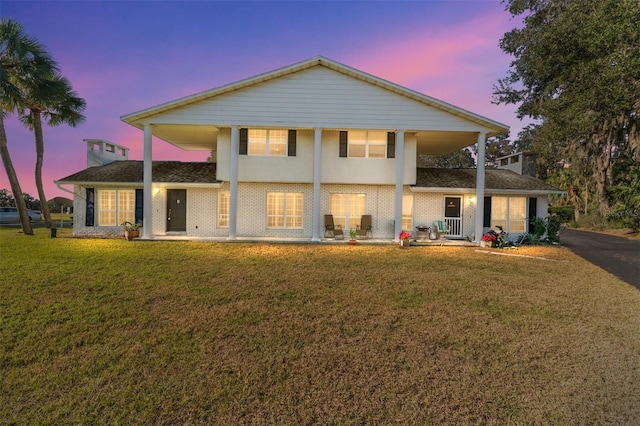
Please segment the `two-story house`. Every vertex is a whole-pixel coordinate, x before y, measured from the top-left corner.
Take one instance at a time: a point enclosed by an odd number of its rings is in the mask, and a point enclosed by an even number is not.
[[[529,217],[547,215],[548,195],[560,191],[536,179],[507,170],[485,170],[482,160],[476,169],[454,170],[418,168],[420,155],[443,155],[476,143],[479,158],[483,160],[485,139],[508,130],[508,126],[323,57],[316,57],[280,69],[123,116],[121,120],[140,129],[144,144],[144,161],[129,161],[126,147],[99,140],[88,140],[88,168],[56,182],[60,185],[74,185],[74,235],[95,235],[120,233],[119,224],[125,220],[143,222],[143,239],[169,235],[200,237],[223,237],[229,240],[245,237],[301,238],[319,242],[323,237],[323,215],[330,214],[345,228],[355,228],[364,213],[372,216],[374,237],[396,240],[400,232],[420,225],[431,226],[435,220],[445,220],[449,226],[449,238],[471,238],[477,242],[485,229],[499,224],[512,233],[526,232]],[[186,150],[212,151],[211,163],[153,162],[153,136]]]

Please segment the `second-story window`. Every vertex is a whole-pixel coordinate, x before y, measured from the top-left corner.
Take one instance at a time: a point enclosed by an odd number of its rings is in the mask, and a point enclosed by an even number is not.
[[[386,158],[387,132],[383,131],[348,131],[348,157],[367,158]]]
[[[275,156],[287,156],[288,130],[262,129],[248,129],[248,155]]]

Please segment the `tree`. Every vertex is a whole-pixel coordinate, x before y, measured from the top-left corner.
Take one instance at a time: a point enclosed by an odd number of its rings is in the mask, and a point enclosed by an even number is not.
[[[28,235],[34,235],[32,229],[20,184],[9,153],[4,123],[6,114],[16,111],[23,103],[25,99],[22,89],[27,81],[32,85],[46,80],[56,68],[55,63],[46,50],[38,41],[24,34],[22,26],[16,21],[9,19],[3,19],[0,23],[0,154],[19,213],[23,234]]]
[[[420,167],[449,168],[470,168],[475,167],[475,162],[471,152],[467,147],[463,149],[443,156],[430,156],[424,155],[420,156]]]
[[[15,206],[15,202],[12,193],[6,189],[0,189],[0,207],[13,206]]]
[[[509,139],[509,132],[503,133],[487,139],[485,143],[485,165],[489,167],[498,167],[497,158],[503,157],[515,153],[514,148]]]
[[[30,84],[25,89],[25,100],[23,105],[19,107],[20,119],[29,129],[34,131],[36,151],[35,181],[41,203],[41,208],[47,229],[51,227],[52,223],[49,208],[42,183],[42,170],[44,150],[44,143],[42,125],[42,118],[48,121],[49,125],[54,126],[66,123],[74,127],[85,119],[81,112],[86,108],[86,102],[77,96],[67,79],[56,73],[51,76],[47,81]]]
[[[524,26],[506,33],[500,41],[501,49],[514,57],[506,77],[500,80],[494,89],[495,101],[499,103],[518,104],[518,114],[520,118],[527,116],[539,120],[541,124],[536,128],[535,147],[543,146],[548,153],[554,153],[556,160],[567,159],[573,168],[575,164],[585,165],[574,172],[588,174],[593,181],[599,210],[603,217],[609,208],[608,190],[613,183],[614,163],[621,154],[640,162],[640,131],[638,125],[638,113],[640,109],[640,2],[636,0],[507,0],[508,10],[515,16],[524,16]]]

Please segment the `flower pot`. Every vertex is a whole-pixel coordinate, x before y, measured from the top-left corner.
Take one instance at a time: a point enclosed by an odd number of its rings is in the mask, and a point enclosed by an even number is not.
[[[138,230],[133,230],[129,231],[125,231],[125,238],[129,241],[133,240],[134,238],[138,238],[140,235],[140,231]]]
[[[350,239],[348,243],[350,245],[355,245],[357,244],[357,240],[353,239]]]
[[[399,243],[400,248],[405,248],[410,247],[411,243],[412,242],[408,239],[401,239]]]

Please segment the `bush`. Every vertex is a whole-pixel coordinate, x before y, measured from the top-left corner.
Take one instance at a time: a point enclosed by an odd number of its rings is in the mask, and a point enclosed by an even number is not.
[[[557,215],[562,223],[569,223],[575,221],[575,207],[570,205],[565,206],[550,206],[548,210],[551,215]]]

